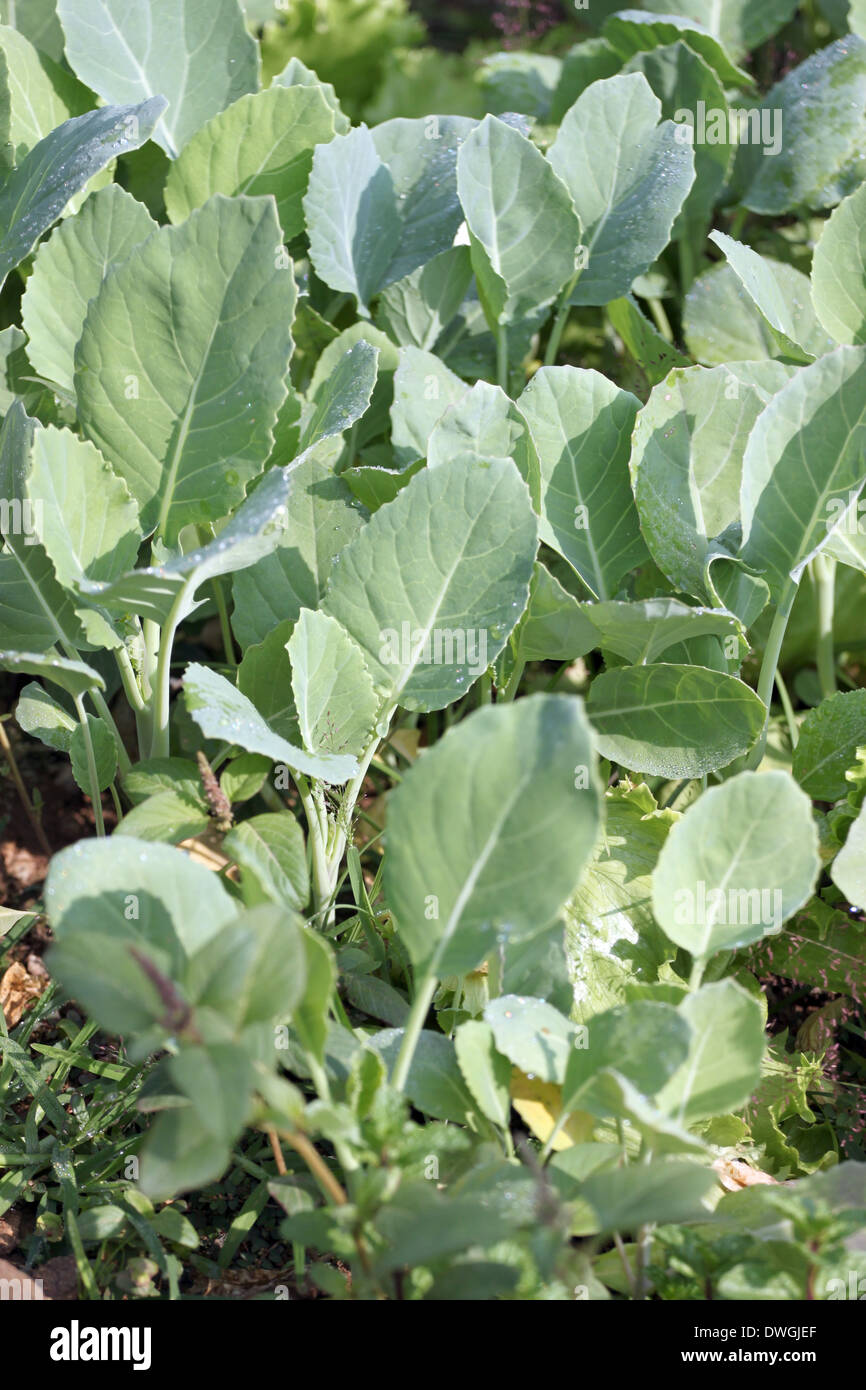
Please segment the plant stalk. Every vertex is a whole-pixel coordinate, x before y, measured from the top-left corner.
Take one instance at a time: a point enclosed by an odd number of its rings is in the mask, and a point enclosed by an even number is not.
[[[430,972],[423,978],[417,991],[406,1024],[403,1039],[391,1080],[393,1086],[399,1093],[404,1090],[418,1041],[438,984],[438,978],[435,972]]]
[[[825,700],[837,692],[834,635],[834,621],[836,562],[832,556],[817,554],[811,564],[812,578],[816,589],[818,604],[818,631],[816,649],[816,661],[822,696]]]
[[[96,832],[97,836],[105,837],[105,828],[95,755],[89,726],[87,713],[84,706],[81,694],[73,696],[78,718],[82,728],[90,789],[90,797],[93,808]]]

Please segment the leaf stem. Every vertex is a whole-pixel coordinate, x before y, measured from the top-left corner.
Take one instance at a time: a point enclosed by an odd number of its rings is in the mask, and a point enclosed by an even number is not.
[[[497,373],[498,383],[504,394],[509,395],[509,353],[507,331],[506,325],[498,324],[496,332],[497,360]]]
[[[105,837],[105,829],[97,769],[94,750],[89,726],[87,713],[84,707],[82,696],[78,694],[73,697],[78,718],[81,724],[88,772],[88,779],[90,786],[90,797],[94,813],[95,826],[97,836]]]
[[[154,721],[150,757],[168,757],[170,752],[170,679],[172,650],[175,637],[187,600],[189,580],[177,594],[161,634],[152,701]]]
[[[765,708],[765,716],[763,730],[747,761],[747,769],[756,770],[763,759],[766,748],[769,725],[773,687],[785,634],[798,589],[794,581],[790,581],[777,605],[777,609],[766,644],[757,689],[757,693]]]
[[[557,313],[548,342],[544,360],[544,366],[553,366],[556,361],[564,332],[572,306],[570,302],[572,294],[581,276],[582,269],[577,269],[560,296]]]
[[[438,984],[438,978],[435,972],[429,972],[422,980],[417,990],[406,1024],[402,1043],[395,1065],[391,1083],[395,1090],[402,1092],[405,1087],[418,1041]]]
[[[812,579],[816,590],[818,605],[818,627],[816,649],[816,661],[822,695],[825,700],[837,692],[834,635],[834,621],[836,562],[832,556],[817,554],[811,564]]]

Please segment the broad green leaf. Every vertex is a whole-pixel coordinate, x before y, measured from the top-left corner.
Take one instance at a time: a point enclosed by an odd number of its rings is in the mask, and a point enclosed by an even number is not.
[[[512,458],[532,492],[539,493],[538,463],[528,426],[519,409],[500,388],[480,380],[456,403],[444,412],[430,436],[427,454],[428,466],[432,467],[460,458],[467,466],[497,458]]]
[[[238,670],[238,685],[273,730],[293,743],[301,744],[301,736],[291,683],[291,664],[288,652],[288,642],[294,627],[294,620],[286,620],[277,624],[263,641],[247,648]]]
[[[544,367],[536,373],[517,403],[529,426],[540,464],[540,538],[563,556],[597,598],[609,598],[624,575],[647,556],[628,482],[628,445],[639,406],[638,400],[595,371],[568,367]]]
[[[491,326],[522,318],[539,306],[552,301],[572,278],[575,271],[575,255],[581,239],[581,226],[564,181],[527,137],[493,116],[487,116],[464,144],[458,156],[458,192],[472,239],[471,254],[479,290]]]
[[[833,881],[844,895],[849,903],[862,911],[866,911],[866,807],[861,807],[860,813],[850,828],[846,842],[834,861],[831,870]]]
[[[38,51],[29,40],[15,29],[2,24],[0,28],[0,51],[3,55],[8,76],[9,110],[9,139],[11,146],[12,163],[18,164],[39,141],[72,116],[81,114],[93,105],[93,97],[71,75]]]
[[[683,324],[684,336],[692,356],[710,367],[730,362],[754,362],[786,356],[785,348],[729,263],[718,263],[696,279],[686,297]],[[793,266],[764,257],[763,264],[769,266],[772,279],[783,295],[795,327],[797,340],[808,344],[811,355],[819,356],[833,348],[832,340],[821,332],[810,301],[810,289],[808,279]]]
[[[83,188],[97,172],[117,156],[138,148],[147,141],[164,106],[162,98],[156,97],[138,106],[107,106],[66,121],[37,144],[6,179],[0,192],[0,286],[8,275],[29,253],[41,235],[58,219],[71,198]]]
[[[812,296],[818,316],[826,329],[840,343],[866,345],[866,183],[837,207],[826,224],[814,253],[812,272]]]
[[[231,1148],[203,1130],[199,1119],[190,1106],[180,1109],[170,1109],[161,1114],[149,1132],[142,1156],[140,1183],[140,1191],[154,1201],[164,1201],[183,1191],[199,1189],[219,1179],[229,1163]]]
[[[191,796],[180,790],[165,789],[147,797],[123,816],[116,828],[115,835],[126,835],[142,840],[176,844],[184,840],[204,833],[212,823],[207,806],[198,796]]]
[[[197,764],[190,759],[170,757],[147,759],[134,765],[123,777],[123,791],[134,804],[163,790],[173,790],[193,800],[199,800],[204,809],[205,803],[202,799],[201,773]]]
[[[23,731],[39,739],[46,745],[59,751],[68,752],[73,734],[78,726],[77,721],[45,690],[34,682],[24,687],[18,699],[15,711],[16,722]]]
[[[196,131],[170,169],[165,188],[166,209],[172,222],[179,223],[216,192],[228,195],[274,195],[284,239],[290,241],[304,230],[302,200],[306,193],[315,147],[332,139],[335,133],[334,114],[319,86],[274,86],[267,90],[243,96]]]
[[[246,1028],[254,1024],[281,1020],[304,1002],[307,988],[313,988],[313,981],[308,971],[308,929],[302,926],[299,917],[283,904],[266,904],[243,910],[232,927],[239,928],[249,940],[251,946],[232,953],[240,967],[240,977],[233,992],[235,1016],[238,1027]]]
[[[628,351],[642,369],[650,385],[654,386],[664,379],[673,368],[689,366],[689,359],[667,341],[641,311],[633,296],[629,295],[610,302],[607,306],[608,317],[615,330],[622,339]]]
[[[110,582],[135,564],[141,537],[138,521],[138,509],[126,486],[91,443],[70,432],[50,426],[35,432],[26,487],[39,519],[38,532],[60,583],[68,589],[85,579],[97,582]]]
[[[345,134],[351,127],[351,123],[342,111],[334,86],[328,82],[323,82],[312,69],[308,67],[297,57],[292,57],[281,72],[273,77],[271,86],[294,87],[318,87],[334,114],[335,129],[338,134]]]
[[[94,758],[98,791],[103,791],[113,782],[117,769],[117,747],[113,734],[104,720],[88,714],[87,721]],[[73,775],[78,785],[87,795],[91,795],[91,783],[86,741],[83,726],[78,724],[70,739],[69,750]]]
[[[670,241],[672,226],[694,181],[694,156],[690,145],[677,138],[677,128],[671,121],[660,122],[662,105],[640,72],[608,78],[589,86],[566,115],[547,157],[569,190],[582,226],[588,260],[570,300],[583,305],[603,304],[629,293],[636,278],[647,271]]]
[[[145,7],[122,0],[91,0],[84,6],[77,0],[57,0],[58,15],[64,31],[66,56],[75,73],[107,102],[133,102],[160,93],[169,104],[153,136],[172,159],[205,121],[259,85],[259,48],[247,31],[237,0],[153,0]]]
[[[797,8],[797,0],[763,0],[759,6],[748,0],[717,0],[708,6],[705,0],[646,0],[646,9],[665,15],[677,14],[706,26],[734,58],[738,59],[776,34],[791,18]]]
[[[662,104],[662,117],[678,122],[678,138],[692,146],[695,164],[695,181],[684,203],[673,231],[674,240],[697,233],[703,235],[726,181],[734,148],[730,142],[728,105],[722,83],[707,62],[683,41],[633,55],[624,72],[641,72]],[[712,133],[697,124],[697,112],[711,113],[723,126],[722,131],[714,127]]]
[[[379,349],[362,339],[350,347],[328,378],[318,386],[312,401],[309,414],[303,425],[299,447],[305,450],[322,440],[344,432],[363,416],[370,406],[378,375]]]
[[[379,702],[361,650],[336,620],[323,612],[303,609],[287,646],[292,668],[292,690],[304,747],[311,753],[345,753],[360,756],[370,743],[379,706]]]
[[[866,349],[843,347],[802,369],[767,405],[754,426],[743,459],[741,510],[743,533],[742,558],[764,576],[775,599],[785,593],[791,582],[798,582],[806,563],[823,545],[839,519],[833,505],[862,489],[866,477]]]
[[[353,294],[365,314],[370,298],[387,283],[387,271],[399,243],[401,229],[393,178],[377,152],[373,137],[365,125],[316,148],[308,188],[303,204],[310,244],[310,256],[318,276],[332,289]]]
[[[712,1169],[685,1159],[672,1159],[591,1174],[581,1186],[579,1199],[591,1208],[596,1219],[595,1232],[602,1233],[637,1230],[646,1222],[673,1224],[709,1219],[709,1198],[717,1189],[718,1179]]]
[[[336,981],[336,969],[331,948],[325,940],[309,927],[301,928],[306,966],[306,978],[301,996],[294,1010],[293,1023],[304,1047],[320,1064],[324,1063],[329,1024],[329,1012]]]
[[[187,667],[184,678],[184,692],[188,711],[206,736],[235,744],[249,752],[260,753],[303,774],[336,784],[347,781],[356,771],[356,762],[353,756],[323,753],[312,755],[291,744],[272,730],[249,699],[227,679],[209,668],[193,663]]]
[[[764,725],[765,709],[753,690],[737,678],[701,667],[661,664],[616,668],[594,679],[586,704],[600,753],[628,769],[673,778],[695,778],[724,767],[751,748]]]
[[[724,253],[730,265],[760,313],[767,322],[784,355],[795,362],[809,362],[830,346],[812,310],[811,300],[805,297],[806,277],[790,275],[790,268],[763,257],[749,247],[718,231],[711,231],[710,238]],[[799,291],[799,298],[792,296],[792,291]]]
[[[220,789],[231,803],[242,803],[250,800],[258,793],[270,771],[270,761],[261,755],[245,753],[229,762],[220,775]]]
[[[64,54],[64,36],[56,13],[56,0],[25,0],[0,0],[0,21],[17,29],[39,50],[58,63],[62,61]]]
[[[705,958],[723,950],[735,950],[781,931],[783,924],[811,897],[820,868],[817,834],[810,802],[785,771],[745,772],[705,792],[673,828],[662,850],[653,877],[654,915],[670,939],[696,957]]]
[[[712,598],[707,573],[713,541],[739,520],[739,493],[743,455],[751,430],[762,410],[792,377],[794,369],[774,363],[734,363],[710,370],[700,367],[674,371],[655,387],[646,405],[639,412],[632,442],[631,477],[643,535],[657,565],[678,588],[705,600]]]
[[[67,643],[80,649],[89,647],[74,608],[72,598],[58,584],[52,565],[41,544],[29,544],[19,536],[13,539],[6,538],[4,548],[0,552],[0,649],[20,649],[26,646],[44,652],[59,644]]]
[[[141,507],[142,525],[172,546],[184,524],[220,520],[243,497],[245,486],[263,467],[271,447],[277,411],[287,395],[284,381],[292,348],[290,327],[297,293],[291,268],[280,264],[281,237],[273,200],[216,196],[178,228],[164,228],[137,249],[106,281],[89,309],[76,355],[75,380],[81,426],[126,481]]]
[[[403,278],[453,246],[455,236],[464,218],[458,194],[457,173],[459,150],[477,124],[464,116],[438,115],[415,120],[398,118],[376,125],[371,133],[378,155],[387,167],[392,179],[400,222],[400,238],[386,273],[387,285]]]
[[[799,740],[793,754],[793,774],[805,792],[814,799],[831,802],[844,798],[851,788],[846,778],[847,770],[855,766],[858,748],[866,745],[866,689],[848,692],[839,692],[808,712],[801,725]]]
[[[742,145],[736,162],[734,182],[741,195],[741,203],[753,212],[774,216],[804,208],[817,209],[833,206],[858,187],[866,174],[862,135],[862,115],[866,99],[866,40],[849,35],[812,54],[778,82],[765,97],[760,111],[769,112],[784,132],[783,146],[777,155],[765,159],[762,145]]]
[[[54,683],[74,697],[93,689],[105,689],[104,681],[100,674],[82,662],[41,653],[4,650],[0,652],[0,669],[13,673],[39,676]]]
[[[455,1051],[460,1069],[478,1108],[492,1122],[504,1129],[508,1126],[511,1107],[509,1091],[511,1068],[508,1060],[497,1051],[493,1031],[488,1023],[470,1019],[459,1027],[454,1036]]]
[[[566,112],[589,85],[598,80],[608,78],[620,71],[623,65],[623,58],[605,38],[593,37],[573,45],[563,57],[559,80],[551,105],[549,119],[552,124],[560,123]]]
[[[332,573],[324,605],[325,612],[336,618],[360,647],[384,704],[422,710],[441,709],[462,695],[499,655],[526,604],[537,544],[536,523],[525,484],[509,459],[467,471],[459,462],[420,471],[394,501],[378,510],[361,533],[342,553]]]
[[[122,613],[131,610],[162,623],[173,606],[179,621],[196,608],[195,593],[205,581],[252,565],[271,552],[285,533],[287,502],[292,490],[292,469],[272,468],[250,496],[242,504],[216,538],[197,548],[159,565],[130,571],[111,583],[81,580],[81,593],[93,602]]]
[[[186,1044],[167,1061],[168,1074],[181,1093],[188,1098],[202,1132],[226,1145],[231,1144],[243,1128],[250,1106],[254,1074],[250,1058],[235,1043],[225,1042],[203,1046]]]
[[[363,417],[357,421],[358,427],[352,435],[353,447],[356,455],[373,441],[378,440],[382,432],[387,429],[388,415],[393,397],[394,375],[401,359],[398,350],[385,333],[371,324],[361,319],[329,341],[323,350],[317,345],[314,351],[320,353],[307,389],[307,398],[315,401],[327,381],[334,375],[349,349],[361,342],[378,349],[378,376],[370,406]],[[340,458],[339,471],[350,461]]]
[[[598,830],[599,804],[590,735],[579,701],[571,697],[535,696],[511,704],[482,709],[455,727],[409,771],[390,799],[388,852],[385,864],[386,894],[408,952],[416,965],[445,976],[474,969],[499,940],[521,940],[551,922],[573,890],[592,851]]]
[[[679,1011],[693,1029],[688,1058],[655,1099],[658,1106],[686,1125],[740,1109],[748,1100],[759,1079],[765,1041],[762,1011],[758,1001],[732,980],[706,985],[679,1004]]]
[[[405,1086],[406,1094],[417,1108],[436,1119],[464,1125],[468,1114],[474,1110],[476,1104],[459,1066],[454,1043],[442,1034],[431,1030],[422,1030],[412,1060]],[[385,1029],[370,1037],[370,1044],[392,1072],[403,1040],[403,1029]]]
[[[605,793],[605,831],[577,890],[566,906],[566,947],[574,999],[573,1016],[584,1023],[600,1012],[623,1002],[628,985],[655,981],[660,967],[675,953],[656,923],[651,908],[652,873],[671,825],[673,812],[658,812],[647,787],[621,785]]]
[[[645,13],[637,9],[624,9],[608,19],[604,26],[604,36],[624,57],[680,41],[685,42],[706,61],[724,84],[736,87],[753,84],[748,73],[734,65],[712,28],[704,26],[705,10],[700,19],[667,11],[659,15]]]
[[[744,634],[736,616],[721,609],[693,608],[674,598],[655,598],[630,602],[610,602],[581,604],[581,612],[596,629],[598,646],[615,653],[631,664],[653,663],[670,647],[709,634],[722,640],[733,639],[733,650],[738,653],[744,647]]]
[[[75,217],[65,219],[39,251],[22,300],[22,321],[29,337],[27,354],[35,370],[71,393],[74,389],[74,352],[85,321],[89,301],[97,295],[107,273],[125,260],[132,250],[158,230],[147,209],[117,184],[91,194]]]
[[[380,295],[376,320],[399,345],[416,347],[432,352],[444,329],[453,321],[468,291],[472,278],[472,269],[469,247],[458,245],[444,251],[410,274],[389,285]]]
[[[585,1093],[586,1104],[596,1116],[628,1121],[654,1153],[683,1153],[706,1154],[706,1145],[701,1139],[689,1133],[682,1120],[672,1117],[658,1107],[658,1102],[649,1102],[641,1091],[613,1068],[605,1068],[598,1073],[593,1082],[592,1088]]]
[[[484,92],[487,109],[495,115],[511,112],[520,112],[544,121],[549,121],[553,98],[558,86],[563,62],[559,58],[546,54],[514,51],[493,54],[484,61],[477,76]]]
[[[390,413],[393,452],[398,468],[404,469],[416,461],[427,457],[428,445],[432,431],[448,407],[463,399],[466,393],[466,384],[432,353],[411,346],[400,349],[399,361],[394,378],[394,397]]]
[[[613,1068],[647,1097],[654,1096],[679,1068],[688,1054],[691,1031],[687,1021],[668,1003],[643,1000],[598,1013],[579,1034],[578,1044],[570,1049],[563,1084],[563,1106],[568,1109],[581,1108],[583,1104],[583,1088],[588,1087],[591,1093],[593,1077],[603,1068]]]
[[[562,1085],[572,1050],[576,1045],[574,1025],[562,1014],[542,999],[512,995],[505,995],[493,1000],[485,1009],[483,1018],[492,1031],[497,1050],[530,1078]]]
[[[363,528],[364,514],[344,481],[333,473],[333,461],[340,448],[329,444],[310,452],[292,471],[292,489],[286,529],[277,548],[249,568],[232,576],[233,607],[232,626],[242,648],[264,641],[278,623],[296,620],[302,608],[318,609],[335,559]]]
[[[599,636],[597,629],[587,616],[584,605],[567,592],[556,578],[541,564],[537,562],[532,578],[528,605],[514,638],[518,658],[522,661],[555,660],[573,660],[598,646]]]

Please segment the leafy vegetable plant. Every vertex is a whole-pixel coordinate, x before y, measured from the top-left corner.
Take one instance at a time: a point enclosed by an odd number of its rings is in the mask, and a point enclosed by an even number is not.
[[[863,1072],[866,892],[866,605],[866,189],[861,146],[866,37],[858,8],[799,28],[792,3],[715,5],[713,29],[677,0],[615,13],[563,55],[515,52],[485,65],[485,118],[443,114],[353,126],[333,88],[292,50],[304,23],[237,0],[40,1],[41,27],[9,10],[0,33],[0,259],[5,280],[0,451],[0,668],[15,679],[17,726],[69,760],[96,832],[53,856],[44,890],[51,980],[90,1020],[75,1057],[98,1028],[121,1040],[118,1065],[142,1118],[88,1181],[88,1207],[64,1226],[89,1296],[98,1296],[84,1245],[114,1238],[133,1210],[159,1257],[159,1291],[179,1294],[163,1245],[189,1246],[156,1205],[216,1182],[239,1157],[256,1180],[246,1231],[274,1197],[296,1276],[339,1298],[825,1298],[861,1257],[847,1239],[866,1219],[866,1160],[851,1094]],[[34,1063],[27,1022],[0,1036],[0,1091],[56,1128],[43,1150],[73,1142],[54,1093],[69,1071],[51,1047]],[[0,1111],[2,1150],[22,1148],[0,1214],[45,1158],[12,1108]],[[810,997],[806,1018],[768,1013],[767,989]],[[800,56],[789,73],[766,70],[784,25]],[[743,62],[756,49],[763,96]]]

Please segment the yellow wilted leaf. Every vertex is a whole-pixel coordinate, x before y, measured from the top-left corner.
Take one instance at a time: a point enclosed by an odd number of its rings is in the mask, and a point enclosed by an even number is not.
[[[10,965],[0,980],[0,1005],[9,1029],[15,1027],[28,1007],[43,992],[48,980],[38,979],[30,974],[21,963],[16,962]]]
[[[561,1112],[561,1086],[530,1077],[515,1067],[512,1071],[510,1089],[512,1104],[523,1121],[541,1142],[546,1142],[559,1119]],[[552,1150],[558,1151],[587,1140],[591,1137],[594,1125],[594,1118],[585,1112],[573,1111],[553,1141]]]

